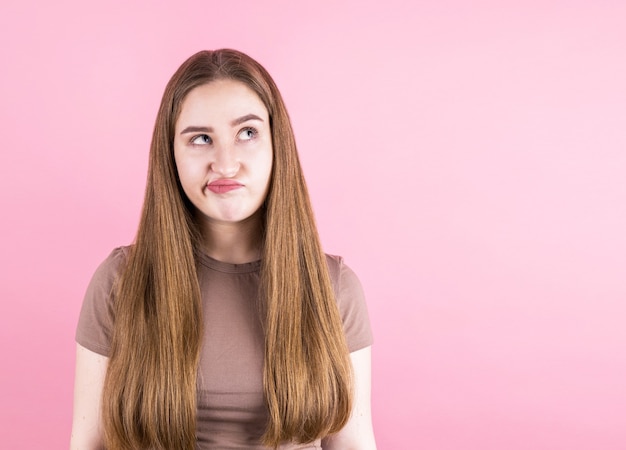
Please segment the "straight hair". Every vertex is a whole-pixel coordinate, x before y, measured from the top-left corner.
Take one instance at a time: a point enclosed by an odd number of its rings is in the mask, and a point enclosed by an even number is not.
[[[262,443],[274,448],[285,442],[307,443],[339,431],[350,417],[352,401],[352,375],[349,354],[325,256],[321,247],[288,113],[276,85],[265,69],[249,56],[233,49],[198,52],[184,62],[167,84],[156,119],[150,151],[146,192],[137,236],[115,286],[115,323],[112,335],[112,346],[103,391],[102,414],[105,445],[109,449],[194,449],[196,444],[197,375],[202,333],[202,310],[197,268],[201,238],[193,207],[183,192],[178,176],[173,153],[174,129],[185,97],[192,89],[219,79],[231,79],[245,84],[259,96],[269,113],[273,147],[273,165],[269,188],[263,211],[262,261],[260,282],[261,318],[265,335],[263,386],[268,419]]]

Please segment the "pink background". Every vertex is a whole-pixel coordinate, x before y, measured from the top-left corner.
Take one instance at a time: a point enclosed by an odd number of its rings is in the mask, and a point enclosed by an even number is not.
[[[0,81],[2,249],[0,253],[0,338],[2,345],[0,447],[10,449],[67,449],[70,430],[74,355],[73,334],[84,290],[94,269],[113,247],[132,241],[142,201],[151,128],[165,83],[184,58],[203,48],[238,47],[262,62],[274,76],[289,106],[326,251],[344,255],[366,288],[375,336],[373,407],[379,448],[453,450],[626,449],[626,7],[623,1],[367,1],[169,2],[3,1],[0,7]]]

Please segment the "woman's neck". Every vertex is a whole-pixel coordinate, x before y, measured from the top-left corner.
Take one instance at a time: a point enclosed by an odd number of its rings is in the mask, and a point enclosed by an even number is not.
[[[236,264],[241,264],[259,260],[261,256],[262,238],[262,232],[261,213],[259,212],[241,222],[236,223],[214,222],[200,219],[203,245],[203,249],[208,256],[219,261]]]

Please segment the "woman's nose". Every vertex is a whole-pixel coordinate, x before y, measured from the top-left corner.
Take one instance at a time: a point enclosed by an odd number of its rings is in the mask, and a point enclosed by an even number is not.
[[[216,149],[213,160],[210,165],[211,170],[222,177],[227,178],[234,177],[239,170],[240,164],[235,151],[232,147],[222,146]]]

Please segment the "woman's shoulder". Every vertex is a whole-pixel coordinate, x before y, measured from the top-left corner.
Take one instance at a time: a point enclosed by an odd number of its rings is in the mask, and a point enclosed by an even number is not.
[[[120,263],[126,260],[131,249],[133,245],[126,245],[124,246],[120,246],[113,249],[107,258],[117,262]]]
[[[116,282],[128,256],[129,246],[114,248],[110,253],[101,263],[95,271],[85,293],[76,332],[76,341],[82,346],[104,356],[109,356],[114,317],[114,286]]]
[[[340,282],[340,276],[342,268],[344,261],[342,256],[335,255],[326,253],[325,255],[328,269],[331,281],[336,291],[338,287]]]
[[[87,290],[87,294],[94,293],[103,293],[108,294],[110,293],[115,282],[118,278],[126,262],[131,246],[121,246],[113,249],[109,254],[99,265],[94,272],[91,279]]]
[[[354,275],[354,273],[345,260],[343,256],[325,253],[325,255],[329,271],[331,275],[331,278],[343,276],[347,274]]]
[[[345,264],[343,257],[335,255],[326,254],[326,258],[332,283],[335,293],[340,315],[342,320],[348,346],[350,352],[356,351],[372,344],[373,340],[364,292],[360,281],[356,274],[349,266]]]
[[[130,245],[128,246],[122,246],[114,248],[110,253],[100,264],[94,273],[92,281],[109,281],[117,277],[121,269],[127,260],[131,247]]]
[[[361,283],[354,271],[346,264],[343,257],[341,256],[329,254],[325,254],[331,281],[337,295],[339,296],[343,293],[348,292],[361,291]]]
[[[341,256],[325,253],[326,260],[329,267],[329,270],[333,271],[334,270],[339,270],[340,267],[343,263],[343,257]]]

